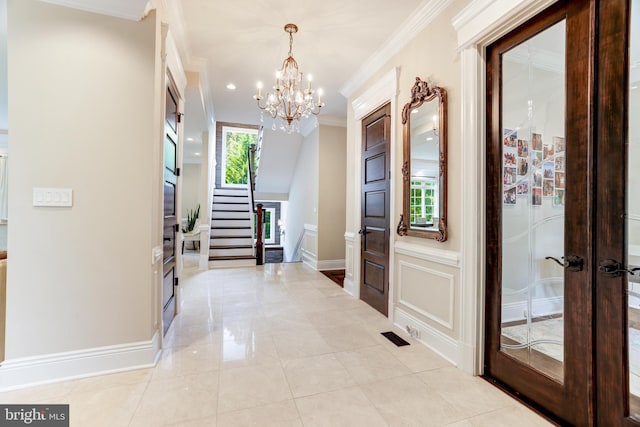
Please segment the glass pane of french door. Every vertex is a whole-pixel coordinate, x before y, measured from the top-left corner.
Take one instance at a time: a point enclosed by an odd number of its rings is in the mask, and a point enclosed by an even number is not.
[[[640,268],[640,194],[637,189],[637,185],[640,181],[640,122],[638,118],[640,114],[640,0],[631,0],[631,16],[629,45],[629,91],[628,120],[627,195],[627,255],[628,269]],[[629,366],[630,416],[640,421],[640,271],[631,272],[635,274],[628,274],[628,353]]]
[[[502,294],[500,351],[562,384],[564,376],[564,270],[565,178],[565,45],[566,22],[563,20],[502,54],[502,96],[501,117],[503,142],[502,148]]]

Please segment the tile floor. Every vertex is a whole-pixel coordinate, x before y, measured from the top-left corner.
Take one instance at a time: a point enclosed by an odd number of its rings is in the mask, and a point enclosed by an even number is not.
[[[185,257],[181,312],[168,331],[162,356],[155,368],[76,380],[0,394],[2,403],[70,403],[71,425],[76,427],[159,426],[435,426],[469,427],[476,426],[546,426],[550,424],[525,407],[482,380],[463,373],[419,343],[398,348],[378,333],[393,329],[387,319],[365,304],[349,296],[327,277],[300,264],[272,264],[262,267],[197,271],[195,258]]]

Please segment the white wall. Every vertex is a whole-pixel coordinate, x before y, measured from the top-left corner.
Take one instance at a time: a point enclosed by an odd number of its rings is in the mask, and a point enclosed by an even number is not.
[[[10,359],[150,341],[154,333],[151,249],[154,244],[152,225],[156,207],[153,202],[154,183],[159,173],[151,159],[158,139],[159,122],[156,117],[159,87],[156,57],[159,28],[154,12],[139,23],[77,11],[33,0],[9,0],[9,102],[12,145],[9,185],[9,214],[12,219],[12,230],[8,245],[11,253],[11,265],[8,272],[6,356]],[[32,207],[33,187],[60,187],[73,189],[73,206],[69,208]]]
[[[346,128],[321,125],[319,131],[319,176],[318,227],[318,261],[325,261],[344,260],[345,256],[344,233],[345,228],[346,182]]]
[[[7,81],[7,18],[6,14],[7,10],[7,0],[0,0],[0,130],[8,130],[7,109],[8,102],[7,95],[8,90]],[[3,146],[2,141],[0,141],[0,147]],[[1,137],[5,135],[0,135]]]
[[[182,177],[182,215],[183,219],[187,219],[187,211],[195,210],[200,203],[201,205],[201,165],[193,163],[187,164],[183,164]],[[205,206],[201,206],[201,213],[205,210]],[[202,222],[202,218],[200,218],[200,222]]]
[[[318,176],[319,132],[316,128],[311,134],[304,138],[297,160],[290,188],[286,221],[286,238],[284,246],[284,257],[289,262],[294,254],[295,247],[304,230],[304,224],[318,225],[318,189],[319,183]],[[317,247],[314,253],[317,257]]]

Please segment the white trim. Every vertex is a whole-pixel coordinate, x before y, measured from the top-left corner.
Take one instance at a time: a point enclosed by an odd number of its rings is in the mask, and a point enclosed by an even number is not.
[[[461,62],[461,84],[460,99],[465,100],[461,104],[461,162],[462,176],[459,191],[463,195],[461,210],[462,226],[460,302],[460,336],[458,364],[465,371],[472,374],[483,373],[484,325],[484,310],[485,228],[485,130],[485,66],[484,51],[486,46],[552,4],[556,0],[474,0],[450,21],[456,30]]]
[[[318,226],[314,224],[306,224],[305,222],[304,226],[304,230],[307,231],[309,231],[315,233],[317,233],[318,229]]]
[[[91,2],[84,0],[42,0],[45,2],[52,4],[84,11],[94,13],[135,21],[139,21],[144,15],[147,4],[147,0],[128,0],[115,2],[112,0],[95,0]]]
[[[379,80],[373,84],[359,97],[352,101],[354,116],[351,126],[355,129],[353,142],[354,154],[353,162],[354,186],[351,193],[347,190],[347,195],[351,194],[353,200],[358,202],[361,198],[361,178],[362,174],[361,159],[362,136],[361,127],[363,118],[387,102],[391,103],[390,144],[390,176],[396,176],[396,168],[397,146],[395,129],[398,121],[395,113],[398,109],[397,105],[398,85],[398,77],[399,69],[395,66]],[[389,290],[388,313],[389,318],[393,320],[394,306],[394,270],[395,254],[393,250],[395,244],[394,221],[396,217],[395,185],[390,185],[389,236]],[[356,244],[354,233],[353,248],[353,276],[350,280],[345,277],[344,289],[356,298],[360,298],[360,271],[361,257],[360,250],[355,249],[360,247],[360,238]],[[354,227],[360,228],[361,220],[361,203],[354,203],[353,216]]]
[[[319,270],[318,267],[318,263],[316,254],[313,253],[302,248],[301,250],[302,254],[302,263],[317,271]]]
[[[351,96],[369,79],[395,55],[410,41],[430,24],[453,0],[425,0],[418,7],[398,28],[383,44],[381,48],[368,58],[356,72],[338,91],[347,98]]]
[[[384,104],[397,97],[398,91],[398,85],[397,81],[399,73],[399,68],[395,67],[382,77],[367,90],[364,94],[352,101],[352,107],[354,111],[354,116],[355,120],[360,121],[367,115],[371,113]],[[392,109],[392,119],[394,114],[395,109]],[[392,125],[391,129],[395,129]]]
[[[474,0],[451,20],[452,24],[457,33],[458,47],[462,49],[476,45],[485,46],[537,14],[558,0]]]
[[[350,242],[354,242],[356,234],[352,232],[345,232],[344,235],[346,241]]]
[[[215,147],[215,114],[214,105],[211,93],[211,89],[207,61],[205,58],[197,57],[191,57],[191,60],[186,68],[190,71],[196,71],[199,76],[199,83],[202,96],[202,100],[209,126],[213,125],[214,147]],[[215,159],[213,167],[215,168]],[[213,131],[209,130],[210,134]]]
[[[458,358],[459,349],[458,342],[450,337],[418,319],[400,308],[396,308],[393,320],[394,324],[403,330],[408,326],[417,331],[418,341],[438,354],[446,360],[455,365]]]
[[[352,232],[344,232],[345,242],[345,277],[343,283],[343,287],[345,291],[354,296],[358,297],[358,289],[356,288],[353,280],[354,276],[354,266],[355,238],[356,234]]]
[[[0,391],[4,391],[26,387],[73,379],[155,366],[160,354],[159,335],[157,331],[150,341],[146,341],[52,354],[5,360],[0,366]]]
[[[460,253],[455,251],[439,249],[410,243],[400,240],[395,242],[395,249],[396,253],[401,254],[428,261],[459,268],[460,264]]]
[[[166,43],[165,49],[166,55],[166,65],[179,93],[177,94],[183,101],[187,83],[187,77],[181,59],[171,32],[168,32],[165,43]]]
[[[208,270],[209,254],[210,238],[211,226],[208,224],[200,224],[198,228],[200,235],[200,242],[199,265],[199,270]]]
[[[347,122],[346,118],[341,117],[329,116],[318,116],[318,124],[323,125],[337,127],[341,127],[346,128],[347,126]]]
[[[431,320],[443,326],[453,332],[454,330],[454,309],[455,287],[455,279],[454,275],[446,273],[404,261],[400,261],[399,265],[397,289],[398,289],[398,303],[403,305]],[[448,318],[444,319],[419,307],[408,301],[403,299],[402,295],[403,285],[403,268],[410,268],[418,271],[447,279],[449,282],[449,314]]]
[[[339,259],[335,260],[323,260],[317,261],[317,270],[319,271],[330,270],[334,270],[345,269],[345,260],[343,259]]]

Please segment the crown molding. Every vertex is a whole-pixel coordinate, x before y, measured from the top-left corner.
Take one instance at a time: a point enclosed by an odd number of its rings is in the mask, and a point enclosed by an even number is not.
[[[318,123],[321,125],[331,126],[338,127],[342,127],[346,128],[347,126],[347,122],[346,118],[342,117],[330,116],[318,116]]]
[[[89,12],[130,20],[134,21],[138,21],[144,16],[148,0],[41,0],[48,3]]]
[[[395,32],[383,43],[382,47],[366,60],[363,64],[349,80],[344,85],[340,87],[339,92],[347,98],[354,94],[367,80],[373,76],[375,72],[381,68],[411,40],[428,26],[453,0],[425,0],[413,13],[409,18],[405,20]]]
[[[191,54],[190,47],[186,33],[186,27],[184,15],[180,1],[159,0],[161,1],[161,5],[166,14],[165,18],[169,21],[169,32],[172,33],[176,46],[185,65],[189,65],[191,62]]]
[[[192,57],[186,69],[198,73],[199,82],[202,99],[208,124],[215,124],[215,113],[213,99],[211,92],[210,82],[207,62],[205,58],[196,57]]]
[[[377,107],[390,100],[395,99],[398,92],[398,81],[399,68],[395,67],[388,72],[374,84],[368,88],[366,92],[359,97],[352,101],[352,105],[355,120],[360,120],[373,111]]]

